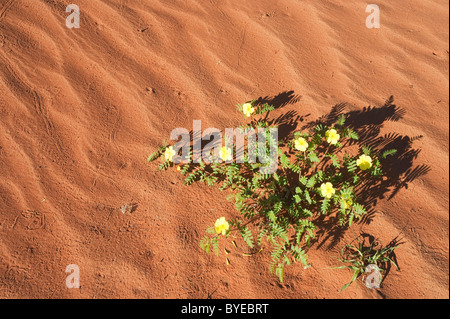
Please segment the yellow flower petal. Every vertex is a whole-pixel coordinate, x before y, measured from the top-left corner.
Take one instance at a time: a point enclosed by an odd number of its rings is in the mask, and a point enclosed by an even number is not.
[[[328,143],[334,145],[339,141],[340,137],[340,136],[335,129],[331,129],[326,132],[325,136]]]
[[[371,168],[372,166],[372,159],[371,157],[364,154],[362,155],[361,155],[357,161],[357,164],[361,170],[366,170]]]
[[[227,230],[229,229],[229,224],[225,219],[225,217],[220,217],[222,218],[217,219],[215,223],[215,230],[217,234],[220,234],[225,235]]]
[[[226,162],[232,160],[232,150],[230,149],[225,146],[221,148],[220,155],[221,159]]]
[[[176,153],[172,146],[166,148],[164,156],[166,161],[167,161],[171,162]]]
[[[321,186],[321,192],[322,196],[329,199],[333,197],[336,191],[335,190],[333,186],[330,182],[326,182],[328,183],[323,183]]]
[[[250,117],[255,111],[255,110],[251,103],[245,103],[243,106],[243,113],[248,117]]]
[[[308,149],[309,144],[308,143],[304,138],[301,137],[294,140],[294,148],[297,150],[304,152]]]
[[[342,201],[343,201],[344,207],[345,209],[349,209],[353,204],[353,200],[350,198],[347,199],[343,197],[341,197]]]

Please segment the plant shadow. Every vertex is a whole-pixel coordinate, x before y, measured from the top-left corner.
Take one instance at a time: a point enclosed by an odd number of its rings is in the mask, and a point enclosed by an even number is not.
[[[264,121],[267,121],[270,126],[276,126],[278,129],[278,139],[282,140],[288,137],[291,133],[295,131],[300,123],[304,122],[305,120],[310,114],[300,116],[296,110],[291,110],[283,114],[282,114],[275,118],[269,118],[271,113],[266,113]],[[275,110],[280,109],[286,106],[296,104],[301,100],[302,96],[297,94],[292,90],[290,91],[285,91],[273,97],[260,97],[256,100],[255,105],[261,105],[268,104],[273,106]]]
[[[268,104],[274,106],[275,110],[281,108],[290,104],[294,104],[300,101],[302,96],[298,95],[292,90],[288,91],[284,91],[273,97],[265,96],[267,97],[260,97],[255,101],[255,105],[259,105]]]
[[[357,223],[364,224],[370,224],[377,212],[375,207],[380,199],[386,199],[391,200],[403,188],[407,188],[412,181],[427,174],[431,171],[431,166],[423,164],[415,167],[414,162],[422,150],[413,148],[413,142],[422,138],[422,136],[409,137],[397,133],[381,134],[384,123],[388,121],[395,122],[400,121],[407,112],[394,104],[394,97],[391,96],[382,107],[366,107],[361,110],[345,112],[346,106],[345,102],[332,107],[331,111],[317,120],[306,124],[302,129],[311,129],[320,124],[330,127],[343,115],[346,120],[346,127],[358,133],[360,139],[346,142],[343,146],[355,145],[360,148],[364,146],[371,148],[373,152],[380,154],[388,150],[394,149],[398,150],[395,154],[384,159],[380,159],[384,174],[387,178],[376,179],[365,184],[356,190],[359,203],[366,207],[368,213]],[[340,227],[336,217],[324,217],[320,216],[316,221],[319,231],[316,240],[319,248],[326,244],[328,249],[332,249],[343,237],[348,227]]]

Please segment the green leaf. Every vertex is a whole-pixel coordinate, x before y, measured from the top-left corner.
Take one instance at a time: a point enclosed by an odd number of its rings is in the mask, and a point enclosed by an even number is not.
[[[347,135],[348,138],[355,140],[359,140],[359,136],[358,133],[357,133],[354,131],[350,130]]]
[[[278,275],[280,282],[281,283],[283,283],[283,276],[284,264],[280,263],[276,269],[276,275]]]
[[[150,162],[151,162],[159,158],[161,154],[160,153],[159,151],[153,153],[148,157],[147,161]]]
[[[328,155],[332,161],[334,167],[339,169],[340,167],[340,163],[336,155],[334,154],[330,154]]]
[[[316,177],[314,176],[312,176],[308,181],[306,185],[306,187],[310,189],[314,187],[316,184]]]
[[[321,209],[321,214],[326,215],[330,207],[330,199],[326,198],[322,200]]]
[[[320,162],[320,160],[318,156],[315,152],[310,152],[308,155],[309,160],[313,163]]]
[[[210,252],[211,239],[208,236],[204,236],[201,240],[200,242],[200,246],[208,255]]]
[[[356,171],[357,167],[357,161],[354,159],[352,160],[351,161],[347,163],[347,169],[349,172],[353,172]]]
[[[341,115],[338,119],[336,123],[336,126],[341,126],[345,125],[346,119],[345,115]]]
[[[372,152],[372,148],[368,146],[362,146],[361,151],[362,149],[362,151],[365,155],[370,156]]]
[[[268,105],[270,104],[266,103],[265,104],[257,106],[256,109],[255,113],[258,115],[259,115],[270,112],[276,109],[275,108],[273,105]],[[256,101],[255,99],[253,102],[252,100],[252,106]]]
[[[360,269],[356,269],[350,282],[342,287],[341,292],[349,287],[357,278],[360,272]]]
[[[290,166],[290,162],[288,158],[285,154],[282,154],[280,157],[280,162],[284,168],[289,168]]]
[[[275,180],[275,181],[279,181],[279,177],[280,178],[277,173],[274,173],[273,176]]]
[[[253,241],[253,237],[252,232],[247,228],[249,227],[245,226],[241,228],[240,232],[243,239],[251,249],[252,248],[254,247]]]
[[[305,198],[308,203],[309,204],[311,205],[312,204],[312,200],[309,192],[307,191],[309,190],[305,190],[304,192]]]
[[[305,176],[301,176],[299,180],[301,184],[302,183],[305,187],[308,182],[308,178]]]
[[[313,212],[311,212],[311,211],[307,209],[303,209],[302,211],[302,215],[306,218],[312,217],[313,216]]]
[[[280,201],[274,204],[274,213],[277,214],[282,210],[283,206],[283,203],[284,202]]]
[[[211,241],[212,247],[213,247],[213,251],[217,257],[219,254],[219,246],[218,237],[214,237]]]
[[[397,150],[395,149],[389,149],[391,150],[387,150],[382,153],[381,157],[384,159],[385,159],[389,156],[395,155],[397,152]]]

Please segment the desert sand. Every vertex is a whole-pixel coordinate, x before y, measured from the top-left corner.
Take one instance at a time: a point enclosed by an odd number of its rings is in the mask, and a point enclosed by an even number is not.
[[[359,298],[449,298],[449,3],[445,0],[379,0],[381,28],[366,28],[366,3],[361,1],[315,0],[184,1],[166,0],[76,0],[81,12],[80,28],[66,28],[66,0],[0,0],[0,298]],[[270,102],[278,108],[272,113],[292,130],[299,130],[334,111],[349,115],[352,124],[369,132],[369,136],[398,148],[401,154],[388,170],[392,180],[373,202],[370,216],[343,233],[323,232],[308,252],[312,266],[305,270],[301,264],[286,267],[284,284],[268,272],[268,252],[245,258],[246,247],[238,241],[238,247],[226,246],[232,251],[227,266],[224,255],[208,255],[199,248],[199,240],[219,216],[234,217],[237,213],[225,193],[200,183],[187,188],[177,170],[157,171],[157,163],[147,163],[146,159],[176,127],[191,129],[193,120],[202,120],[202,127],[237,127],[243,119],[234,106],[253,99]],[[340,288],[351,279],[351,271],[334,269],[340,249],[360,233],[369,234],[385,244],[398,237],[402,243],[395,253],[401,271],[390,270],[380,289],[369,289],[359,280],[341,293]],[[69,263],[79,265],[81,289],[68,289],[65,282]],[[124,204],[134,204],[133,213],[121,213]]]

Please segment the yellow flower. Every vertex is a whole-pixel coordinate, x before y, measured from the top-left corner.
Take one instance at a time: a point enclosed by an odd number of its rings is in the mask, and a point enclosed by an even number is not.
[[[331,129],[327,131],[325,135],[328,143],[335,145],[339,140],[340,138],[340,136],[335,129]]]
[[[243,105],[243,113],[248,117],[250,117],[255,111],[255,110],[251,103],[247,103]]]
[[[176,153],[172,146],[171,146],[167,148],[166,148],[164,156],[166,161],[167,161],[171,162]]]
[[[330,198],[335,194],[335,190],[333,186],[330,182],[326,182],[328,183],[323,183],[321,186],[321,193],[323,197],[331,199]]]
[[[362,155],[361,155],[357,161],[357,164],[361,170],[366,170],[371,168],[372,166],[372,159],[371,157],[364,154]]]
[[[217,219],[215,223],[215,229],[218,235],[219,234],[225,235],[227,230],[229,229],[229,224],[225,219],[225,217],[220,217],[222,218]]]
[[[353,204],[353,200],[350,198],[346,199],[343,197],[341,197],[342,200],[344,204],[344,208],[347,209],[349,209]]]
[[[181,165],[177,166],[177,171],[181,171],[182,169]]]
[[[295,146],[295,149],[300,151],[305,152],[307,149],[309,145],[307,141],[304,138],[300,137],[301,138],[297,138],[294,142]]]
[[[225,146],[221,148],[220,155],[221,159],[226,162],[227,161],[232,160],[232,150],[230,149]]]

